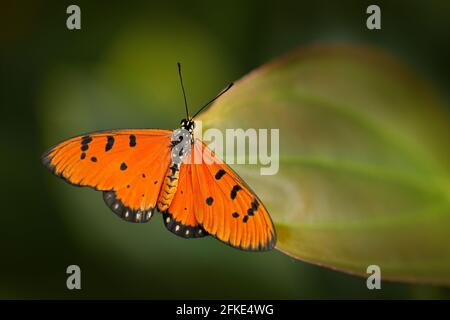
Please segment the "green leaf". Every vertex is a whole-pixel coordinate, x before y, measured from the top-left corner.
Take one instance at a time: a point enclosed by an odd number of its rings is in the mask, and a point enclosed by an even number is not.
[[[200,116],[204,128],[278,128],[280,137],[279,173],[269,176],[260,175],[259,166],[232,166],[252,187],[267,207],[276,226],[278,238],[277,248],[292,257],[342,271],[365,276],[368,265],[380,265],[382,279],[431,283],[450,285],[450,166],[448,110],[431,88],[395,59],[371,47],[340,46],[336,47],[317,47],[298,51],[264,66],[238,81],[231,90]]]

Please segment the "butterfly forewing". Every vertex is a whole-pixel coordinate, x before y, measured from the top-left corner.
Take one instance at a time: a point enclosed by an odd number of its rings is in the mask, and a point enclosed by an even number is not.
[[[167,167],[170,162],[170,150],[169,150],[171,131],[167,130],[159,130],[144,129],[140,130],[118,130],[99,132],[75,137],[59,144],[49,150],[42,158],[44,164],[56,174],[71,184],[82,186],[88,186],[104,192],[104,199],[107,205],[118,215],[125,220],[135,222],[144,222],[149,220],[153,211]]]

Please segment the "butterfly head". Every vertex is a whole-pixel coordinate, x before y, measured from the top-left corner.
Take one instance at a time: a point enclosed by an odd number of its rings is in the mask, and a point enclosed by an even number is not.
[[[194,129],[195,129],[195,123],[192,118],[189,118],[181,120],[180,124],[180,128],[183,129],[187,130],[188,132],[192,134]]]

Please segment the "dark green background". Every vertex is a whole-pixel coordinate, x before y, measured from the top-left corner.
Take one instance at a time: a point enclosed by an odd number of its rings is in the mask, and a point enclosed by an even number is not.
[[[122,222],[104,205],[99,193],[70,186],[52,176],[40,163],[40,155],[50,146],[70,136],[99,129],[132,127],[175,127],[184,113],[176,71],[176,61],[184,63],[186,85],[191,105],[197,106],[211,97],[229,82],[239,78],[261,64],[296,47],[319,43],[368,43],[378,45],[398,56],[432,83],[447,100],[450,80],[449,65],[450,47],[448,42],[450,5],[447,1],[377,1],[382,10],[382,31],[368,31],[365,26],[367,1],[190,1],[153,4],[149,1],[122,2],[92,1],[12,1],[1,5],[0,16],[2,136],[2,210],[0,216],[0,298],[339,298],[450,298],[450,290],[437,287],[383,282],[380,291],[367,291],[365,280],[297,261],[277,251],[262,254],[248,253],[232,249],[212,239],[186,241],[166,231],[158,214],[149,224],[135,225]],[[82,269],[82,291],[66,290],[66,266],[77,263]],[[66,27],[66,6],[78,3],[82,12],[82,31],[69,31]]]

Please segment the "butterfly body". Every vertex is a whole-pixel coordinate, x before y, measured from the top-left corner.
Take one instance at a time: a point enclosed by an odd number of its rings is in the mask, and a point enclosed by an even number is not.
[[[197,238],[210,235],[235,248],[251,251],[263,251],[272,249],[276,242],[275,228],[266,209],[253,191],[229,166],[224,163],[199,139],[195,139],[193,131],[196,126],[192,116],[181,121],[179,129],[173,130],[147,129],[108,130],[86,134],[66,140],[49,149],[42,157],[43,164],[55,174],[71,184],[79,186],[87,186],[103,192],[104,203],[118,216],[125,221],[138,223],[147,222],[151,219],[156,209],[162,213],[166,228],[178,236],[185,238]],[[231,87],[226,88],[218,97]]]

